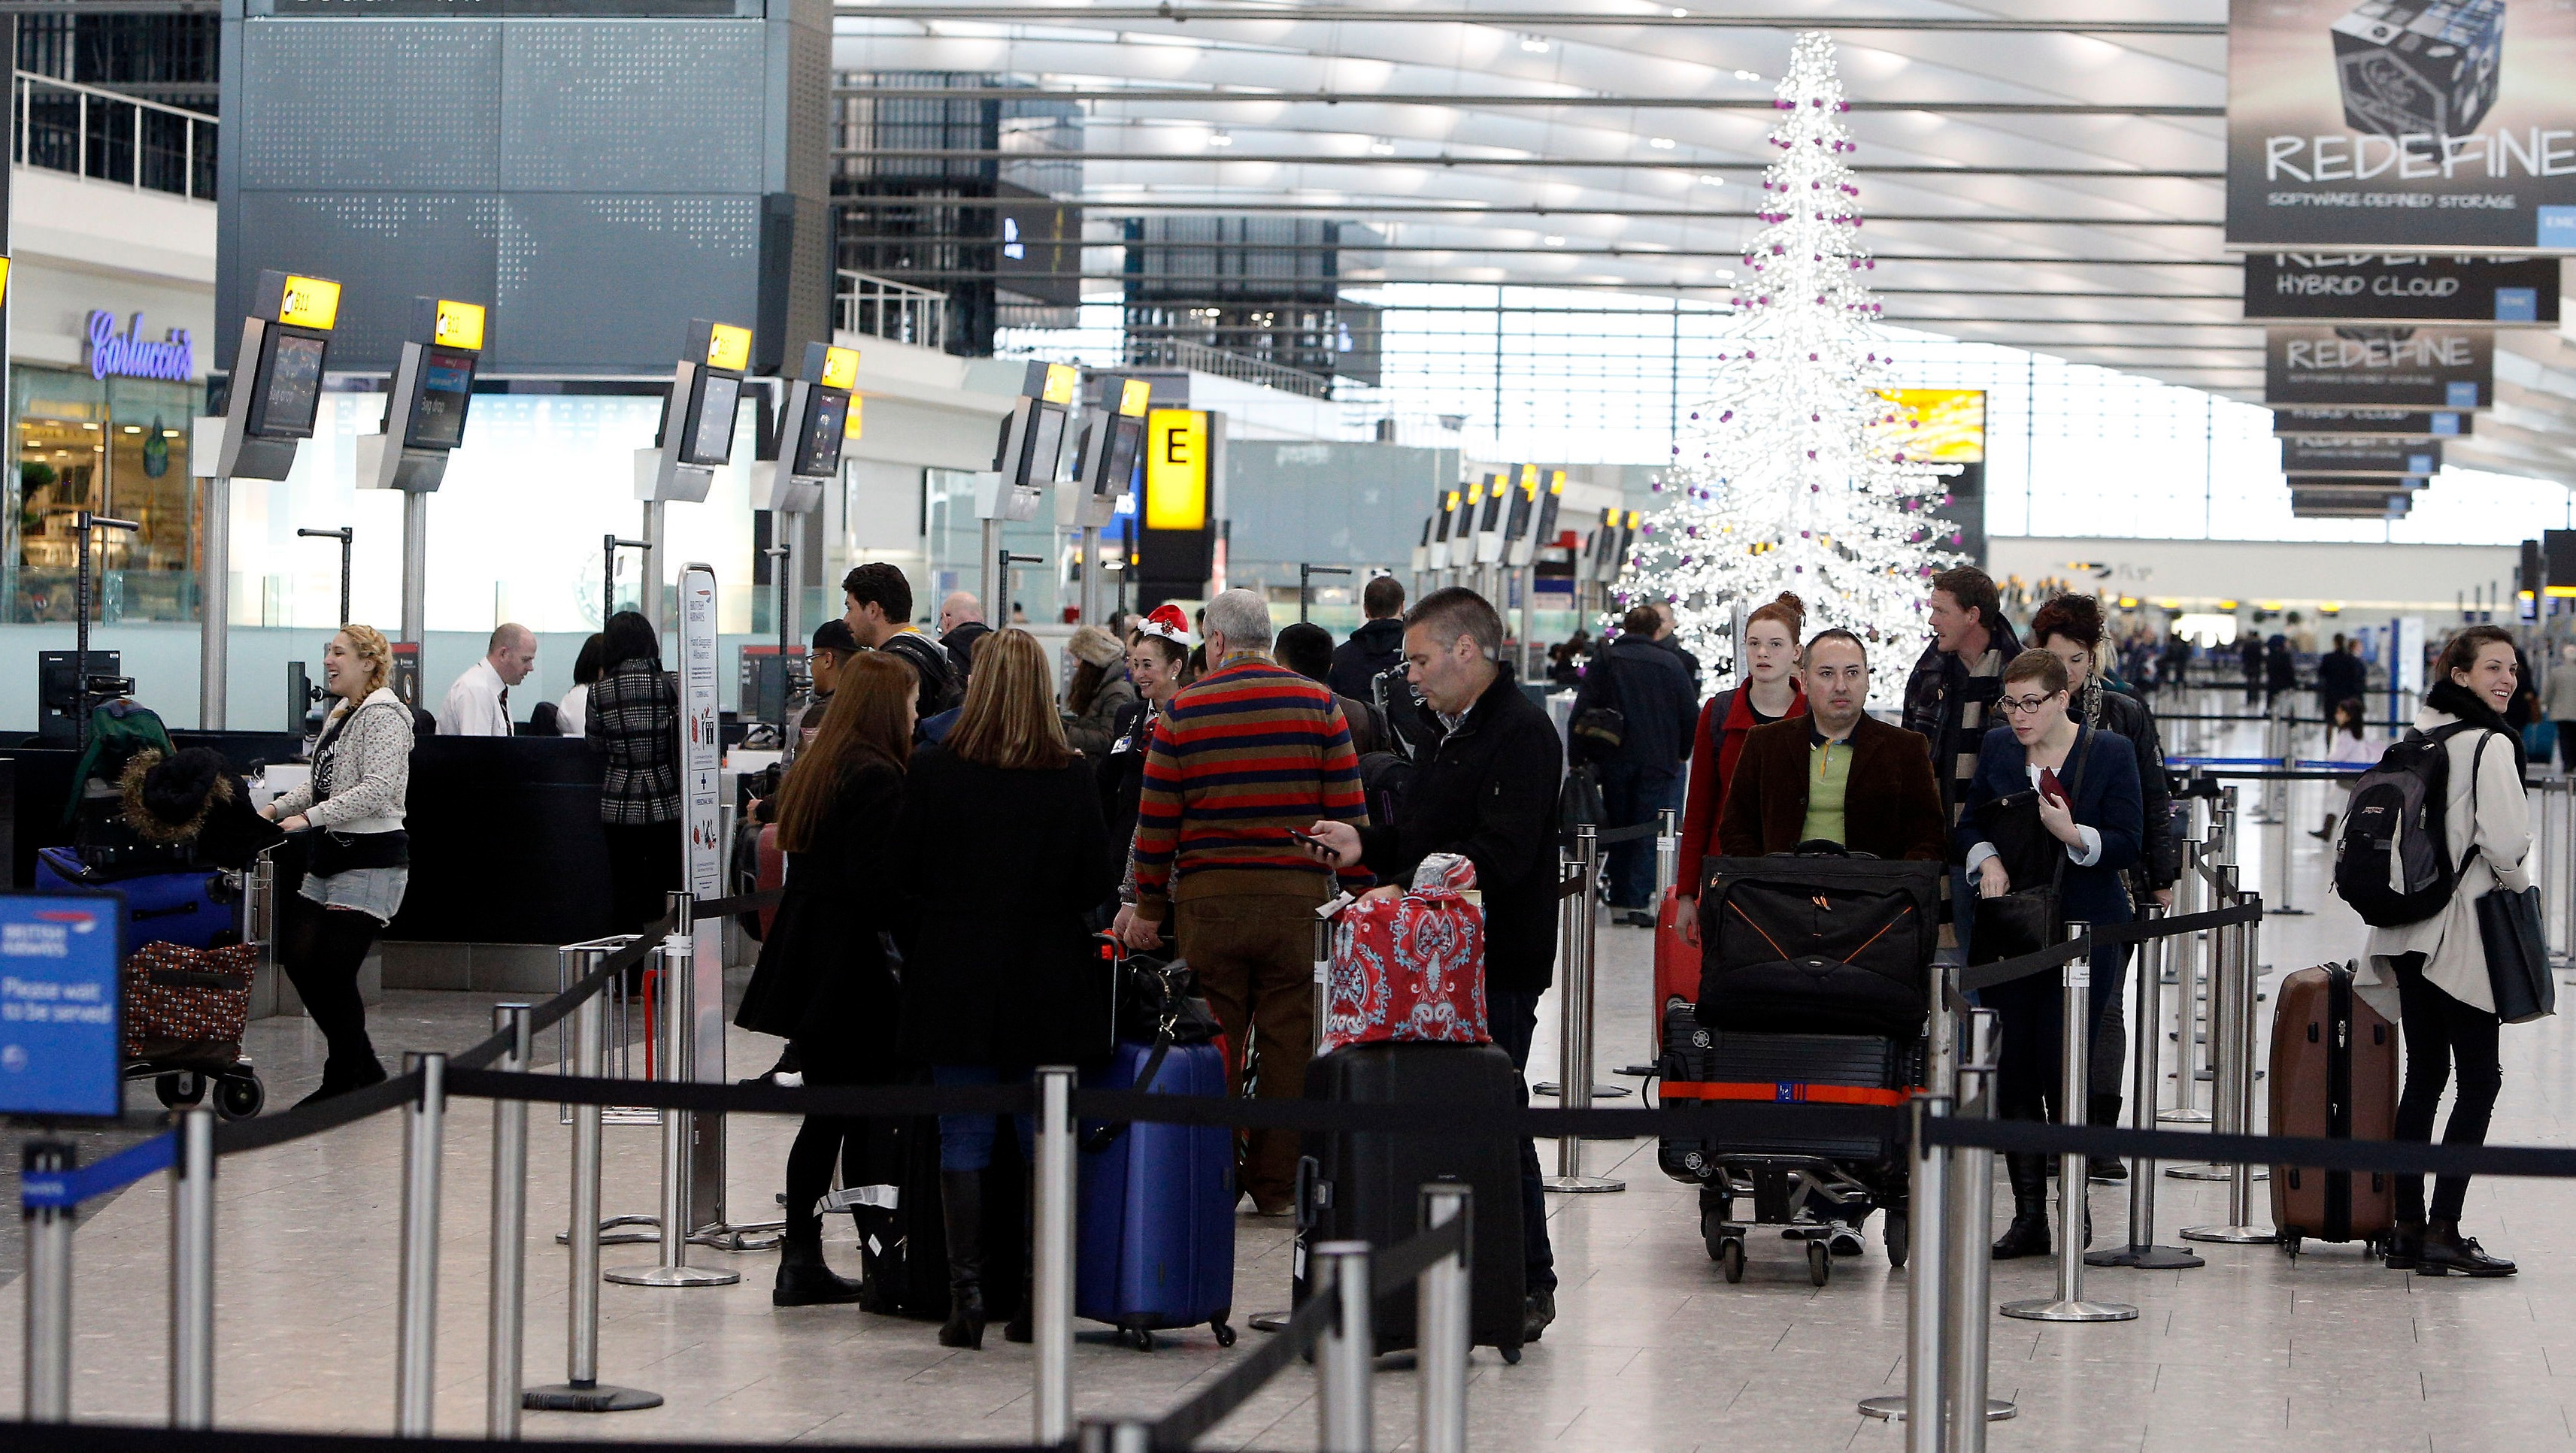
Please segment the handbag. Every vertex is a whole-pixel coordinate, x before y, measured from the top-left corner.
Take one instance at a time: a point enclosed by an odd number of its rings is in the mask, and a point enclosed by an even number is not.
[[[2475,911],[2495,1012],[2504,1024],[2528,1023],[2554,1013],[2555,981],[2549,971],[2537,886],[2514,890],[2499,886],[2477,897]]]
[[[1990,841],[1996,841],[1996,829],[2009,821],[2017,830],[2025,820],[2037,831],[2034,839],[2028,831],[2007,831],[2024,852],[2040,841],[2055,846],[2048,886],[2019,888],[1997,898],[1975,898],[1967,963],[1972,966],[1996,962],[2047,949],[2063,938],[2062,881],[2067,859],[2063,844],[2037,825],[2038,793],[2032,790],[2004,795],[1980,811],[1980,825],[1987,828]],[[2082,778],[2091,753],[2094,729],[2081,727],[2073,750],[2074,772],[2065,785],[2070,806],[2079,799]],[[2008,873],[2015,866],[2006,859]]]

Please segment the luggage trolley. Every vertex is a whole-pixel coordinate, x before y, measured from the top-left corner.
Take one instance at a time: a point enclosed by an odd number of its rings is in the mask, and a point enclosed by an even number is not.
[[[273,847],[262,851],[241,870],[216,869],[131,880],[104,879],[94,885],[116,891],[131,888],[129,899],[174,881],[193,880],[203,909],[238,911],[237,926],[216,934],[252,951],[237,976],[220,968],[164,969],[140,961],[152,944],[178,940],[154,937],[135,944],[124,971],[127,999],[147,985],[203,998],[202,1012],[213,1033],[202,1039],[142,1042],[122,1063],[123,1080],[152,1080],[157,1100],[166,1108],[189,1109],[211,1098],[218,1115],[226,1121],[254,1118],[265,1106],[266,1087],[240,1042],[256,977],[275,971],[278,879]],[[48,850],[40,856],[40,886],[51,876],[79,883]],[[152,932],[150,918],[128,909],[137,936]],[[149,913],[186,917],[187,905],[157,904]],[[223,948],[224,943],[190,944],[190,948]]]
[[[1762,859],[1712,859],[1701,900],[1703,968],[1698,1001],[1666,999],[1658,1076],[1664,1101],[1759,1101],[1899,1107],[1923,1077],[1923,1032],[1937,931],[1940,864],[1881,861],[1818,844]],[[1909,1251],[1908,1172],[1900,1146],[1885,1137],[1735,1136],[1661,1140],[1658,1161],[1667,1175],[1700,1188],[1701,1233],[1709,1254],[1730,1283],[1743,1279],[1749,1228],[1774,1225],[1804,1246],[1811,1282],[1826,1286],[1835,1260],[1865,1250],[1860,1228],[1873,1211],[1884,1211],[1883,1241],[1891,1266],[1903,1268]]]

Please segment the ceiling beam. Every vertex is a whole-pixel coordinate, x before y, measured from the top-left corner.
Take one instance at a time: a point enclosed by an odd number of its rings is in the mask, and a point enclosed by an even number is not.
[[[1196,163],[1398,166],[1420,168],[1507,167],[1760,173],[1772,164],[1765,162],[1522,157],[1467,157],[1448,155],[1245,154],[1219,150],[1194,152],[1040,151],[957,148],[944,149],[834,148],[832,155],[887,160],[1011,161],[1028,163],[1079,162]],[[1856,165],[1847,169],[1861,175],[1982,176],[2051,179],[2079,179],[2224,181],[2225,172],[2212,169],[2111,169],[2095,167],[2019,167],[1947,165]],[[864,97],[864,89],[834,93]]]
[[[1037,87],[955,86],[951,87],[885,87],[842,91],[836,94],[884,100],[995,100],[1180,104],[1214,102],[1342,104],[1490,108],[1525,107],[1774,111],[1778,105],[1769,97],[1633,96],[1592,94],[1295,92],[1155,87]],[[2080,116],[2224,119],[2225,106],[1921,100],[1917,101],[1850,101],[1845,108],[1852,112],[1919,112],[2011,116]]]
[[[1929,17],[1844,17],[1690,13],[1677,9],[1648,14],[1601,11],[1415,9],[1348,6],[1279,7],[1188,5],[877,4],[843,3],[834,6],[837,19],[976,20],[1093,25],[1108,21],[1191,22],[1466,24],[1509,28],[1606,27],[1791,30],[1828,29],[1839,32],[2069,33],[2225,37],[2225,23],[2138,19],[2005,19]]]

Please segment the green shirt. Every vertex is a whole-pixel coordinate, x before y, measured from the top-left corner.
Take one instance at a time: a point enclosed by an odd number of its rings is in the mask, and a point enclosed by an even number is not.
[[[1848,842],[1845,805],[1853,748],[1848,740],[1830,741],[1811,731],[1807,810],[1800,832],[1800,841],[1827,840],[1840,844]]]

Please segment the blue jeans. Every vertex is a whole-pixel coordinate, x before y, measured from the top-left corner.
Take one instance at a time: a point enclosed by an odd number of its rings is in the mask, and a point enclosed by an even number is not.
[[[1535,1142],[1524,1138],[1520,1143],[1522,1216],[1524,1225],[1525,1284],[1528,1291],[1554,1290],[1558,1283],[1547,1226],[1546,1205]],[[1490,1027],[1496,1044],[1505,1050],[1516,1070],[1526,1072],[1537,1016],[1540,994],[1488,989]],[[1524,1077],[1522,1095],[1525,1106],[1529,1097]]]
[[[989,1114],[942,1114],[937,1117],[940,1137],[940,1165],[943,1172],[974,1172],[989,1169],[1000,1116]],[[936,1086],[991,1085],[1032,1081],[1034,1070],[1025,1066],[998,1067],[984,1064],[934,1065],[931,1074]],[[1014,1116],[1023,1162],[1034,1160],[1034,1116]]]
[[[1655,821],[1661,809],[1678,807],[1682,779],[1678,769],[1611,760],[1600,769],[1600,785],[1604,801],[1606,831]],[[1655,870],[1653,837],[1642,837],[1608,847],[1609,904],[1616,909],[1641,909],[1653,906]]]

